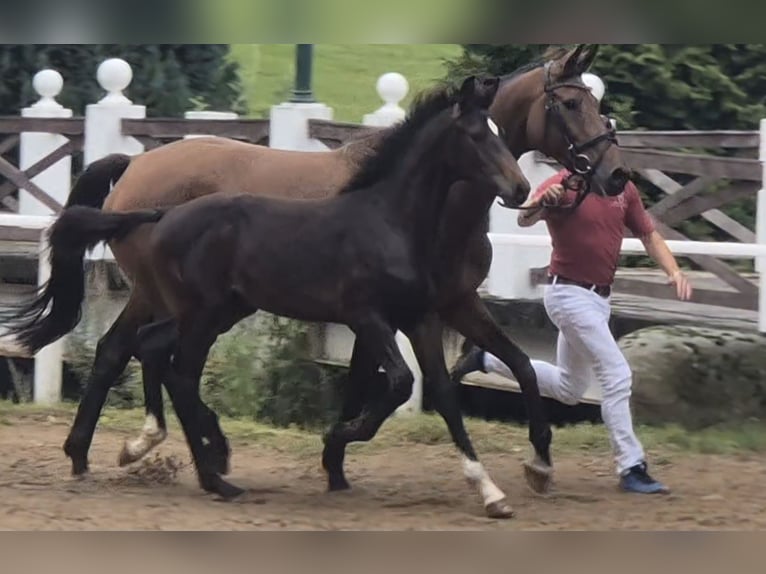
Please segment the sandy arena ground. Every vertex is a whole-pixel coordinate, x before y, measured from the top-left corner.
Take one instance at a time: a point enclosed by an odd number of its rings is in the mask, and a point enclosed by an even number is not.
[[[556,454],[556,492],[544,499],[526,489],[519,463],[527,451],[517,447],[506,453],[483,453],[482,459],[499,486],[505,490],[517,514],[513,520],[495,521],[485,518],[479,500],[463,479],[458,459],[450,445],[387,446],[372,453],[351,452],[347,458],[347,475],[352,484],[352,491],[327,494],[318,456],[281,453],[232,438],[232,482],[250,490],[239,501],[222,503],[198,489],[185,444],[173,429],[168,440],[147,457],[147,463],[121,469],[115,462],[126,433],[100,426],[91,451],[91,474],[85,479],[73,479],[61,448],[70,420],[42,415],[19,414],[6,417],[0,428],[0,529],[134,530],[341,529],[359,530],[558,529],[604,529],[760,529],[766,526],[766,460],[757,454],[730,456],[694,455],[667,457],[652,455],[662,462],[656,473],[674,489],[671,495],[646,497],[619,493],[609,457],[582,449]],[[181,465],[175,476],[167,467]]]

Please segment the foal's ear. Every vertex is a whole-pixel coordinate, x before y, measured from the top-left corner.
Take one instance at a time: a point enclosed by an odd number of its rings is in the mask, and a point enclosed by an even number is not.
[[[480,79],[475,76],[470,76],[463,81],[458,93],[458,107],[461,113],[476,109],[487,109],[492,103],[499,87],[499,78],[495,77],[489,77]]]
[[[458,94],[458,101],[462,107],[466,103],[470,102],[476,91],[476,76],[472,75],[464,79],[459,89]]]

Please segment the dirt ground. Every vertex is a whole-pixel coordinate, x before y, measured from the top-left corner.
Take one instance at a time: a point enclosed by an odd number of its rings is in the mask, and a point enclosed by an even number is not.
[[[327,494],[318,456],[291,455],[232,440],[232,482],[250,490],[239,501],[222,503],[198,489],[185,446],[177,433],[146,458],[153,462],[122,469],[115,462],[126,433],[99,427],[91,452],[91,473],[85,480],[70,477],[69,464],[61,449],[70,421],[38,417],[19,417],[0,425],[0,530],[190,530],[291,529],[397,530],[418,529],[446,530],[481,529],[544,530],[552,529],[597,530],[621,529],[674,530],[715,529],[760,529],[766,526],[766,461],[757,454],[742,456],[693,455],[661,460],[656,473],[675,490],[668,496],[638,496],[618,492],[608,456],[597,456],[585,450],[558,454],[555,492],[543,499],[525,488],[520,462],[525,453],[518,448],[506,454],[490,453],[482,456],[486,466],[515,509],[516,518],[498,522],[485,518],[479,500],[463,479],[457,455],[448,445],[416,445],[386,448],[373,453],[349,453],[346,472],[353,487],[351,491]],[[174,475],[166,469],[175,461],[183,467]]]

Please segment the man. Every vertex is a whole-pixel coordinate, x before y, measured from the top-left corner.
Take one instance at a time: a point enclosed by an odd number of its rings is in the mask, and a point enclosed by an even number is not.
[[[563,170],[543,183],[524,204],[534,209],[519,212],[519,226],[526,227],[544,219],[551,235],[553,248],[544,300],[547,314],[559,330],[556,366],[542,361],[532,360],[541,394],[569,405],[578,404],[594,375],[602,390],[602,415],[615,457],[620,486],[624,491],[642,493],[667,493],[670,489],[649,475],[642,446],[634,433],[629,403],[632,377],[630,368],[609,328],[611,286],[617,266],[625,227],[644,243],[647,252],[665,272],[681,300],[689,300],[693,291],[690,285],[643,205],[637,188],[630,181],[617,197],[603,197],[590,192],[575,211],[548,209],[549,205],[570,205],[576,194],[562,185],[569,173]],[[492,372],[511,378],[509,368],[497,358],[477,348],[472,348],[457,362],[452,375],[456,382],[472,371]]]

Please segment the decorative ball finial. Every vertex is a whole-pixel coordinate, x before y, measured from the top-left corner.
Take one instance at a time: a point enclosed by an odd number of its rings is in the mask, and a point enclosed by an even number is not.
[[[32,107],[52,107],[61,108],[62,106],[54,98],[61,93],[63,86],[63,78],[58,71],[51,69],[44,69],[35,74],[33,81],[33,88],[41,98]]]
[[[594,74],[587,72],[582,74],[582,80],[585,85],[590,88],[595,98],[600,102],[605,94],[605,85],[602,79]]]
[[[132,103],[122,92],[126,89],[132,80],[132,69],[128,63],[124,60],[119,58],[113,58],[103,61],[99,66],[97,72],[97,79],[102,88],[107,92],[106,96],[100,100],[100,103],[128,104]]]
[[[406,79],[402,74],[394,72],[389,72],[380,76],[376,84],[376,90],[383,101],[388,105],[398,107],[398,103],[404,99],[409,91],[409,85]]]

